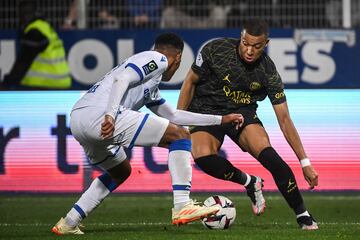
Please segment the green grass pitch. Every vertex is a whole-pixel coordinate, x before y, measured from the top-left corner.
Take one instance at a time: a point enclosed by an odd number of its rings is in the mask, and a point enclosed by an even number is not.
[[[235,204],[237,211],[237,217],[231,228],[227,230],[207,230],[199,221],[185,226],[178,227],[170,225],[172,200],[171,194],[115,194],[104,201],[83,223],[85,227],[85,236],[57,236],[52,234],[50,230],[60,217],[65,215],[79,195],[16,195],[4,194],[0,195],[0,239],[19,239],[23,240],[34,239],[54,239],[58,238],[95,240],[136,239],[144,240],[149,239],[179,239],[183,240],[212,239],[242,239],[246,240],[257,239],[283,239],[289,240],[314,239],[318,240],[333,239],[360,239],[360,196],[359,192],[349,193],[305,193],[304,198],[307,205],[317,220],[320,228],[318,231],[301,231],[296,224],[294,216],[283,199],[279,194],[264,192],[267,200],[267,207],[264,215],[257,217],[252,214],[249,199],[243,193],[225,193],[219,194],[229,197]],[[205,194],[193,193],[192,197],[202,201],[213,194],[209,193]]]

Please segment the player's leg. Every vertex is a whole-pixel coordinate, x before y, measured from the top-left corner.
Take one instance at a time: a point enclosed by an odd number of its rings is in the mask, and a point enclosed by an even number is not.
[[[251,183],[249,182],[255,181],[255,177],[248,174],[235,167],[232,163],[225,158],[218,155],[218,151],[222,144],[224,139],[225,133],[227,127],[223,126],[204,126],[200,127],[196,127],[191,130],[191,139],[193,144],[192,151],[195,163],[207,174],[216,178],[237,183],[246,186]]]
[[[303,200],[297,185],[295,177],[291,169],[288,165],[271,146],[268,135],[263,127],[259,124],[251,124],[246,126],[245,126],[240,135],[239,141],[239,145],[247,151],[253,156],[271,173],[276,184],[280,192],[281,192],[288,204],[294,211],[298,218],[303,217],[305,222],[311,222],[308,227],[301,227],[303,228],[314,229],[318,227],[315,222],[305,208]]]
[[[101,138],[98,130],[100,129],[103,113],[92,110],[84,109],[72,113],[71,122],[71,130],[76,140],[80,142],[91,164],[99,167],[104,170],[104,174],[94,179],[90,186],[82,195],[67,214],[65,218],[61,218],[59,222],[52,228],[53,232],[60,235],[71,234],[84,234],[78,227],[80,222],[87,216],[114,190],[129,177],[131,170],[129,162],[126,157],[123,147],[117,144],[122,135],[130,136],[132,131],[136,126],[141,116],[130,114],[126,116],[133,121],[127,121],[127,125],[117,121],[115,125],[115,133],[113,139],[105,140]]]
[[[193,147],[192,152],[195,162],[203,171],[209,175],[222,180],[231,181],[243,185],[248,188],[258,184],[256,183],[261,183],[261,178],[248,174],[235,167],[232,163],[225,158],[218,155],[218,151],[224,139],[224,131],[228,132],[228,128],[230,128],[233,126],[210,126],[206,127],[195,127],[192,131],[191,138],[193,143]],[[254,213],[258,215],[264,211],[264,206]],[[257,190],[261,195],[261,188]]]
[[[192,152],[195,162],[199,168],[209,175],[222,180],[231,181],[246,186],[251,182],[251,176],[237,168],[229,161],[225,158],[218,155],[218,149],[220,148],[224,138],[224,134],[221,135],[221,126],[211,126],[207,127],[196,127],[194,132],[192,132],[191,136],[192,144],[193,142]],[[212,135],[216,131],[216,136]]]
[[[135,132],[137,133],[132,137],[131,142],[125,142],[124,145],[129,147],[138,146],[157,146],[169,148],[169,156],[168,165],[173,181],[174,205],[176,209],[184,205],[190,201],[189,195],[191,184],[191,171],[190,158],[191,142],[189,133],[183,128],[170,123],[168,120],[157,116],[146,114],[143,118],[142,122]]]
[[[179,126],[169,123],[166,130],[163,135],[158,145],[158,146],[167,148],[169,149],[168,162],[169,171],[171,175],[173,192],[173,201],[175,210],[179,210],[185,205],[190,202],[190,194],[192,174],[191,161],[191,145],[190,136],[189,132],[185,129]]]
[[[73,234],[82,234],[82,231],[78,227],[83,219],[89,215],[96,207],[98,207],[103,200],[129,177],[131,172],[131,167],[129,162],[126,158],[126,155],[122,147],[114,146],[116,148],[114,156],[111,152],[106,153],[108,154],[103,161],[99,161],[96,165],[102,169],[105,170],[103,174],[94,179],[89,187],[81,196],[67,214],[65,218],[60,220],[52,229],[53,232],[60,235]],[[106,156],[105,152],[103,155]]]
[[[108,169],[104,168],[104,164],[100,167],[107,170],[103,174],[94,179],[88,189],[84,192],[80,198],[75,204],[73,208],[67,215],[66,219],[69,217],[70,222],[72,226],[78,226],[80,222],[94,210],[104,199],[120,185],[130,176],[131,170],[130,162],[127,159],[120,161],[112,159],[108,159],[108,164],[117,162],[118,164]],[[124,153],[124,158],[126,157]]]
[[[191,156],[191,145],[190,134],[185,128],[169,123],[169,121],[160,117],[154,116],[149,116],[138,136],[134,143],[135,145],[148,146],[154,146],[165,147],[169,149],[168,162],[169,169],[172,181],[174,207],[172,211],[172,223],[176,225],[185,224],[207,216],[213,214],[219,210],[218,207],[207,207],[196,204],[190,199],[190,195],[192,172],[191,164],[190,160]]]

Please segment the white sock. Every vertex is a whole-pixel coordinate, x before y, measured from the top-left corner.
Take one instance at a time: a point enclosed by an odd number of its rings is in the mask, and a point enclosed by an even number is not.
[[[250,175],[244,172],[246,175],[246,181],[244,185],[245,187],[248,186],[249,182],[250,184],[251,179]]]
[[[84,192],[80,198],[75,204],[73,208],[68,212],[65,218],[66,223],[71,226],[74,227],[79,225],[81,221],[99,205],[105,197],[107,197],[117,186],[112,180],[110,176],[106,173],[93,180],[89,188]]]
[[[191,151],[191,141],[188,139],[180,139],[172,143],[169,148],[169,154],[168,165],[172,180],[173,192],[173,197],[174,209],[177,210],[181,209],[182,207],[190,201],[190,194],[192,171],[190,159],[191,157],[190,149]]]
[[[296,215],[297,218],[304,216],[309,216],[311,215],[307,212],[309,211],[306,211],[300,214]]]

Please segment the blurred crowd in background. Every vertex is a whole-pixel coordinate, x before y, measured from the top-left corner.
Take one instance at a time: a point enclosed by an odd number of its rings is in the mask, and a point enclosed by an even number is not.
[[[266,19],[273,28],[341,28],[343,21],[343,0],[226,0],[33,0],[37,1],[44,16],[56,29],[75,29],[80,28],[97,29],[162,28],[234,28],[241,27],[244,21],[250,17],[261,17]],[[18,25],[18,15],[17,4],[19,0],[2,0],[0,8],[0,29],[16,29]],[[351,27],[360,27],[360,0],[351,0]]]

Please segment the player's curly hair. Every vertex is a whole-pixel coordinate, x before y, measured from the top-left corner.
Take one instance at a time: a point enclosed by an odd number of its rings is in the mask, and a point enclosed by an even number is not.
[[[182,52],[184,47],[184,43],[182,39],[177,35],[173,33],[162,33],[164,34],[160,34],[155,40],[155,48],[160,48],[158,47],[168,45],[172,46],[178,50],[179,50]]]

